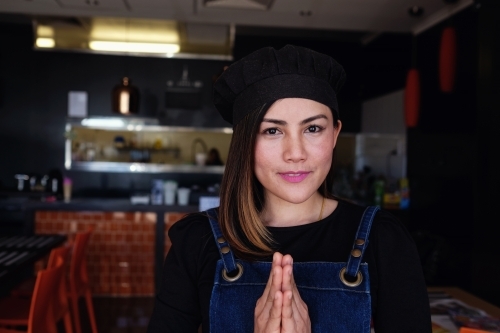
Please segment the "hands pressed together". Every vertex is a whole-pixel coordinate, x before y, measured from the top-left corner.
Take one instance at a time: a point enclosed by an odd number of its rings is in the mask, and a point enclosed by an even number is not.
[[[293,260],[290,255],[286,255],[276,252],[273,257],[271,272],[265,289],[262,296],[257,300],[254,317],[254,333],[311,333],[311,325],[307,306],[301,298],[294,280],[293,273]]]

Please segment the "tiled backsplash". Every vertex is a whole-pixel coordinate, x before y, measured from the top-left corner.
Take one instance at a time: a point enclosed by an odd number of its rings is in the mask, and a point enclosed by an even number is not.
[[[154,295],[154,258],[156,213],[152,212],[76,212],[54,211],[38,211],[35,217],[35,232],[40,234],[47,233],[61,233],[67,235],[70,242],[76,232],[93,229],[87,252],[87,261],[90,283],[94,295],[136,296],[149,296]],[[184,213],[166,213],[165,218],[165,256],[170,246],[170,241],[167,234],[169,228],[182,217]]]

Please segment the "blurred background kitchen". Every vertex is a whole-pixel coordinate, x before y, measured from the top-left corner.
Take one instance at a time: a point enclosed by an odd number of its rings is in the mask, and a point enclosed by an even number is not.
[[[65,234],[70,240],[78,231],[93,230],[86,257],[100,331],[144,330],[161,273],[161,263],[169,247],[167,231],[183,214],[217,205],[217,196],[233,129],[218,114],[211,100],[212,83],[231,62],[263,46],[302,45],[330,55],[345,67],[348,79],[338,98],[343,129],[335,155],[336,182],[333,190],[338,196],[364,204],[379,204],[400,218],[415,238],[429,286],[458,286],[500,307],[500,266],[495,222],[499,183],[498,163],[499,125],[500,3],[494,0],[375,0],[369,1],[293,0],[1,0],[0,11],[0,237],[39,234]]]

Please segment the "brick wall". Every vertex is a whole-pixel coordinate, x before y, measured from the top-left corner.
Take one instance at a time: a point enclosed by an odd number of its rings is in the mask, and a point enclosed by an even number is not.
[[[76,212],[54,211],[38,211],[35,216],[35,232],[40,234],[47,233],[60,233],[68,235],[68,241],[72,240],[76,232],[90,229],[94,230],[90,240],[87,252],[87,264],[93,295],[136,296],[154,296],[154,257],[156,213],[148,212]],[[165,256],[170,246],[170,241],[167,234],[169,228],[185,214],[179,213],[167,213],[165,217]]]

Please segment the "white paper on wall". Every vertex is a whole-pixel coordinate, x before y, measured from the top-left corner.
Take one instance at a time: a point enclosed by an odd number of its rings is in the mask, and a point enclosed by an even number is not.
[[[68,117],[75,117],[82,118],[87,117],[88,111],[87,113],[88,96],[87,92],[83,91],[70,91],[68,94]]]

